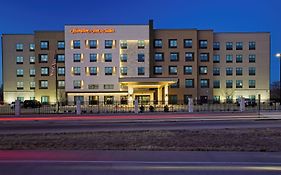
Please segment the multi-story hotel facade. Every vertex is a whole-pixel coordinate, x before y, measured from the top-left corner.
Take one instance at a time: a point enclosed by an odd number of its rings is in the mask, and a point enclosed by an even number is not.
[[[103,103],[110,104],[115,101],[124,104],[131,104],[135,98],[141,101],[152,101],[162,103],[187,103],[189,98],[199,100],[203,103],[212,100],[216,102],[234,101],[242,97],[256,99],[260,93],[262,101],[269,100],[270,62],[270,33],[264,32],[240,33],[216,33],[212,30],[182,29],[154,29],[152,20],[149,24],[139,25],[66,25],[63,31],[36,31],[32,34],[25,35],[7,34],[2,34],[2,44],[4,100],[7,104],[17,99],[24,100],[35,99],[45,103],[62,102],[66,101],[71,102],[80,101],[91,104]]]

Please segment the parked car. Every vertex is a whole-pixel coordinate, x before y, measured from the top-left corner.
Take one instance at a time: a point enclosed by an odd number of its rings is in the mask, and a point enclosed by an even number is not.
[[[12,102],[10,105],[10,106],[12,110],[15,106],[15,102]],[[22,107],[23,106],[23,102],[21,100],[20,102],[20,106]]]
[[[35,100],[25,100],[23,104],[23,107],[26,108],[37,108],[41,107],[41,103],[39,101]]]
[[[257,106],[256,100],[254,99],[245,98],[245,107],[252,106],[253,107]],[[238,98],[236,102],[237,106],[240,106],[240,98],[238,101]]]

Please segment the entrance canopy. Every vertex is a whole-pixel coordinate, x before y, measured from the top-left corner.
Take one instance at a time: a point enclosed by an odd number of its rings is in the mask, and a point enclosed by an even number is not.
[[[138,78],[133,77],[130,77],[126,78],[119,78],[119,82],[123,85],[128,85],[139,88],[159,88],[163,86],[167,86],[171,84],[177,83],[178,79],[179,78],[165,78],[167,77],[161,78],[163,77],[159,78],[143,77],[136,77]]]

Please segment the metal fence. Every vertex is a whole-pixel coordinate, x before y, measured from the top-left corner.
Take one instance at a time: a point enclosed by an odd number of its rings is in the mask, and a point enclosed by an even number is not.
[[[109,113],[134,113],[135,109],[134,104],[122,103],[114,101],[97,102],[91,102],[87,101],[85,102],[81,102],[81,114],[86,114]],[[65,102],[63,103],[56,103],[44,104],[40,107],[33,108],[28,106],[27,108],[21,107],[21,114],[75,114],[77,109],[76,102]],[[138,102],[138,111],[144,113],[151,112],[188,112],[189,110],[188,104],[184,102],[170,102],[166,105],[165,102],[153,101],[147,101],[143,102]],[[202,103],[198,101],[193,101],[193,112],[213,112],[236,111],[240,111],[239,103],[225,103],[227,102],[218,103],[213,101],[209,101],[206,103]],[[245,111],[253,112],[257,111],[264,111],[281,110],[281,107],[279,103],[271,102],[264,102],[258,103],[258,102],[246,106]],[[0,106],[0,115],[11,115],[15,114],[15,108],[7,104],[5,104]]]

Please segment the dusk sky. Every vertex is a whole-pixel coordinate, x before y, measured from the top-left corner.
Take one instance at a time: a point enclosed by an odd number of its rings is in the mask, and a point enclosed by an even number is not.
[[[33,0],[2,0],[0,6],[0,34],[31,33],[35,30],[64,30],[64,24],[147,24],[149,19],[153,19],[155,28],[185,28],[212,29],[216,32],[256,32],[258,31],[271,33],[271,81],[275,81],[279,80],[279,62],[275,55],[277,52],[281,52],[281,0],[230,0],[226,1],[222,0],[142,0],[138,1],[132,0],[90,0],[86,1],[58,0],[49,0],[45,1]],[[2,62],[1,65],[1,76],[0,80],[2,84]]]

